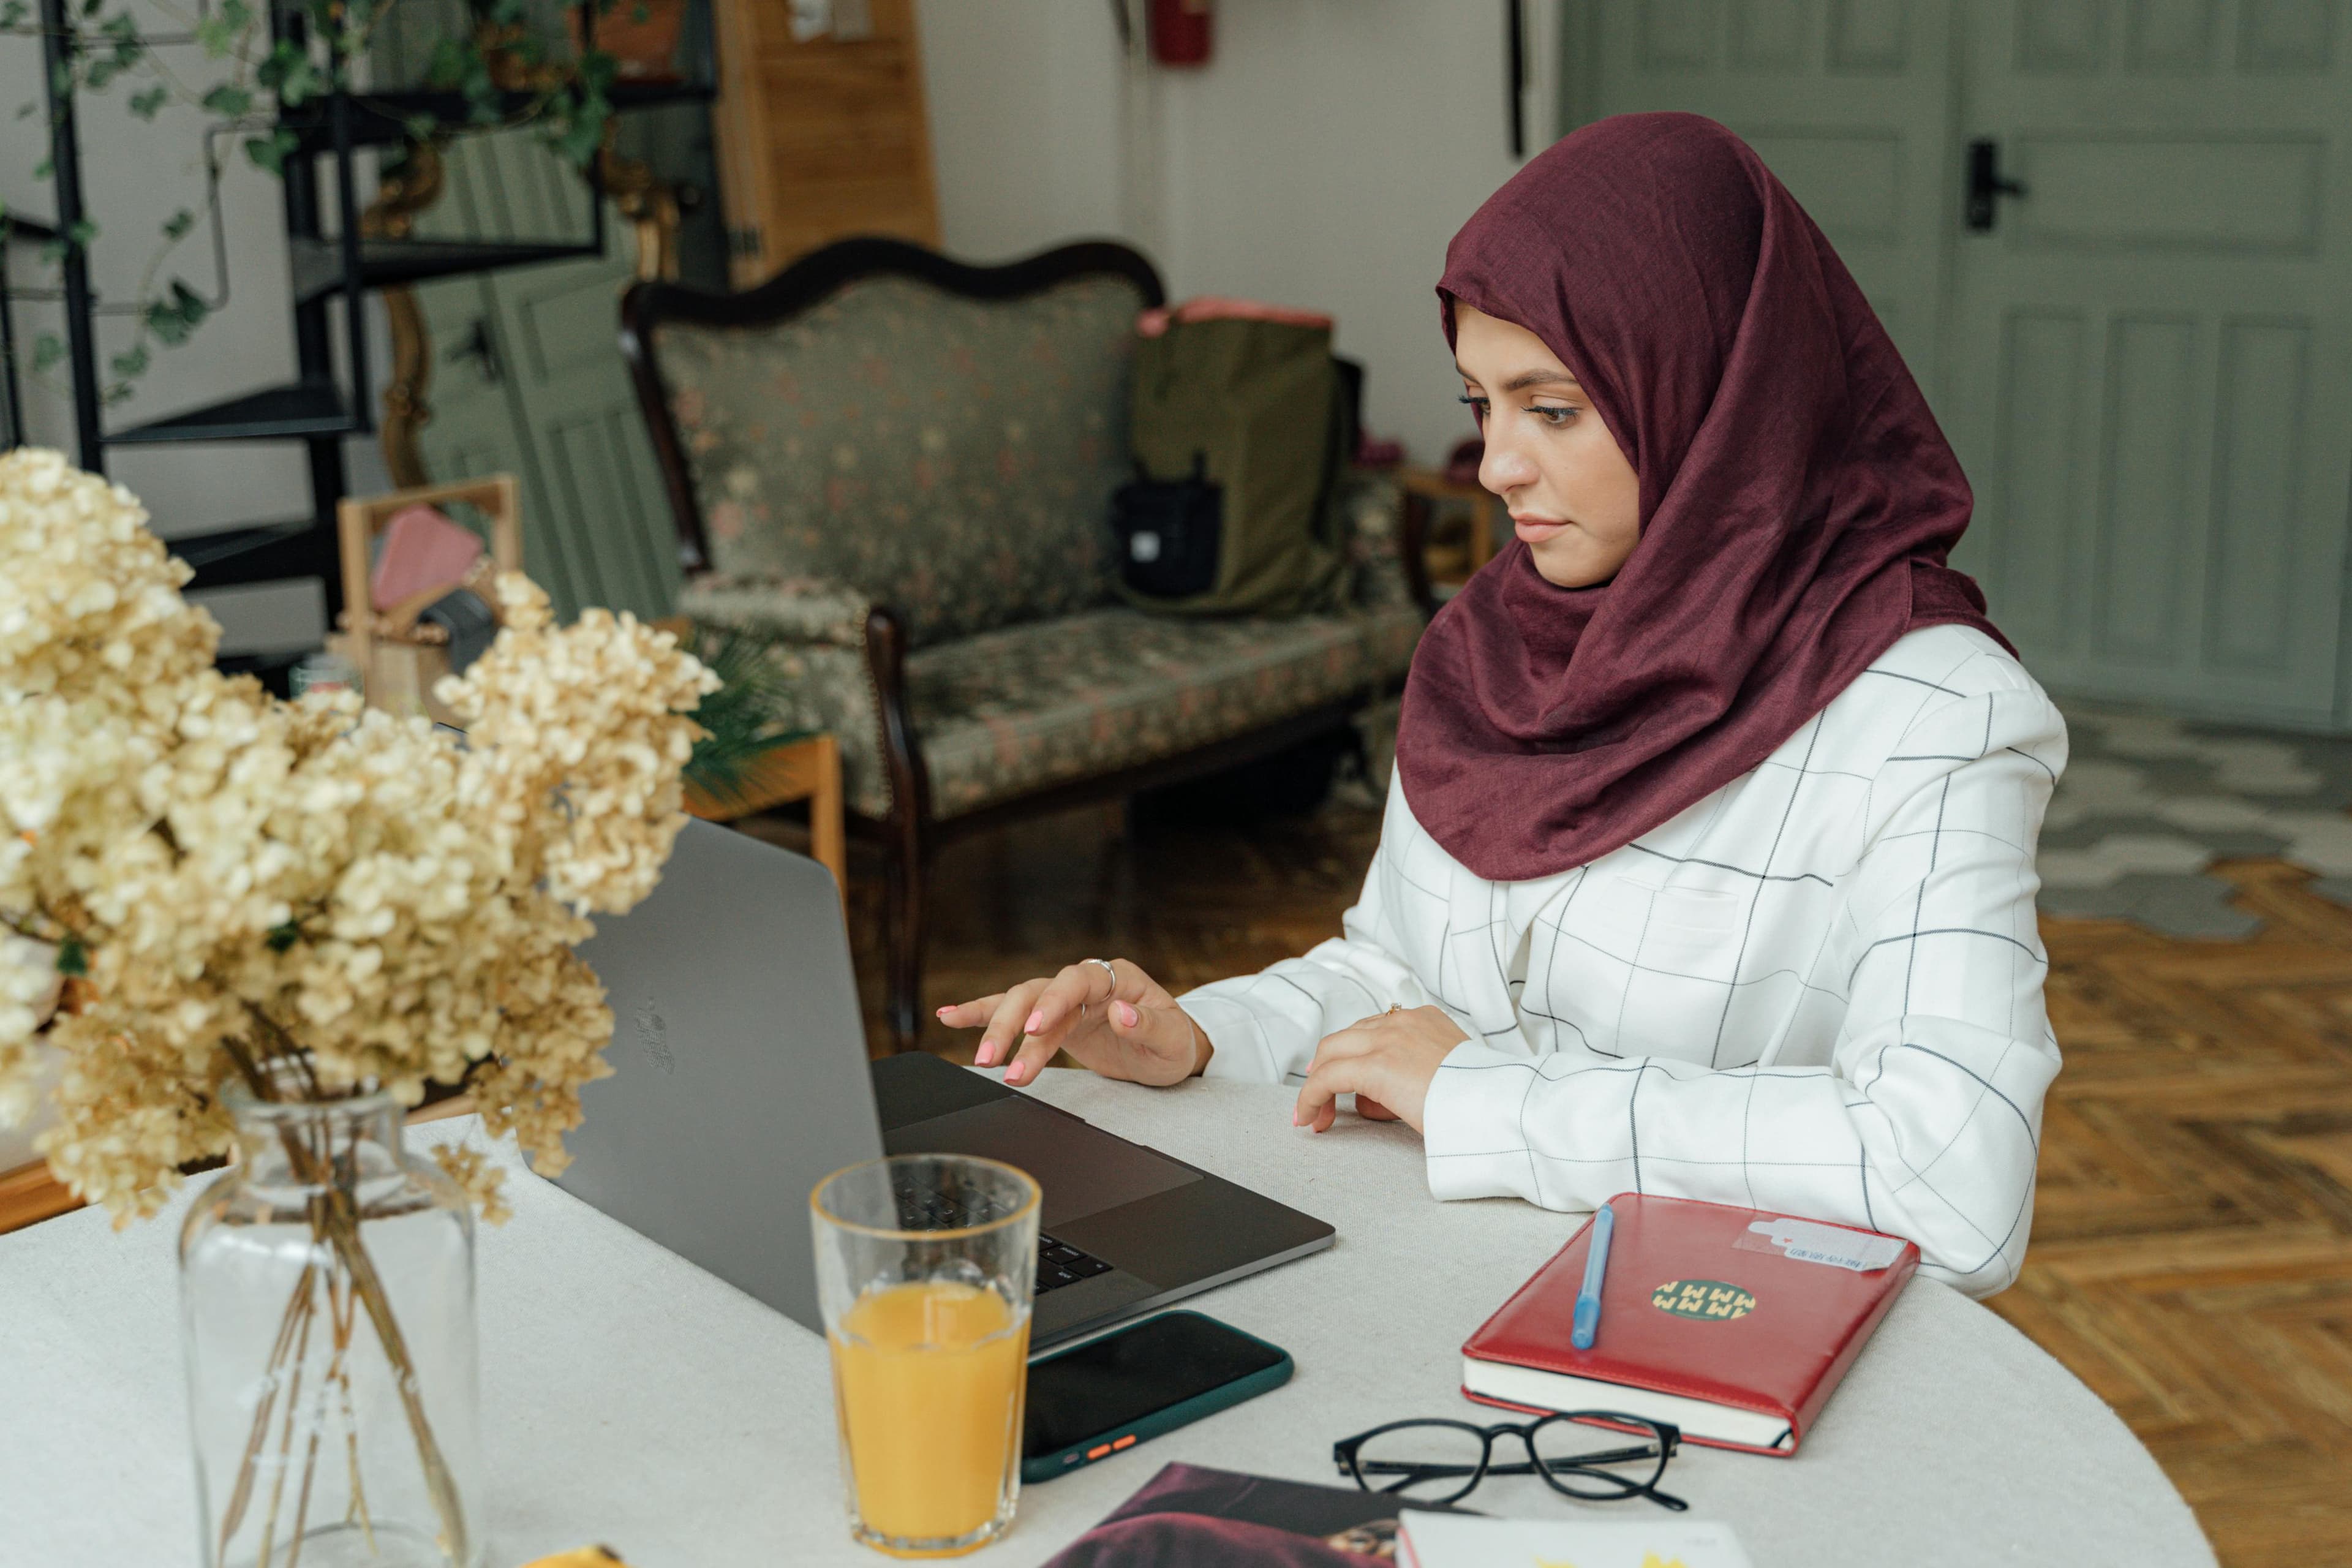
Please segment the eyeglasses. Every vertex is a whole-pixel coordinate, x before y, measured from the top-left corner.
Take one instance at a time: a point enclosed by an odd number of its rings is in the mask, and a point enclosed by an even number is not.
[[[1444,1418],[1392,1422],[1334,1444],[1336,1467],[1364,1489],[1427,1503],[1451,1503],[1469,1495],[1486,1477],[1537,1475],[1558,1492],[1583,1500],[1617,1500],[1639,1495],[1676,1512],[1686,1510],[1686,1501],[1655,1489],[1682,1438],[1678,1426],[1620,1413],[1595,1410],[1559,1413],[1530,1423],[1481,1426]],[[1517,1436],[1528,1451],[1529,1463],[1492,1463],[1496,1438]]]

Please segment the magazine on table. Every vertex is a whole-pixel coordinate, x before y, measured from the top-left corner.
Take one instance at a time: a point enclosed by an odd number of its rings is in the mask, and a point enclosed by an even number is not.
[[[1422,1505],[1382,1493],[1307,1484],[1171,1462],[1104,1521],[1049,1561],[1045,1568],[1367,1568],[1368,1563],[1393,1562],[1421,1568],[1532,1568],[1566,1560],[1591,1568],[1749,1568],[1728,1526],[1685,1520],[1563,1518],[1536,1521],[1496,1520],[1441,1505]]]

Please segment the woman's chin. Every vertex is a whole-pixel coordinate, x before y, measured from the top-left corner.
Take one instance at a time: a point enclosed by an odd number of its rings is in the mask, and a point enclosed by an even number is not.
[[[1552,585],[1567,588],[1581,588],[1598,585],[1612,578],[1620,562],[1604,559],[1585,542],[1564,535],[1530,547],[1530,556],[1538,574]]]

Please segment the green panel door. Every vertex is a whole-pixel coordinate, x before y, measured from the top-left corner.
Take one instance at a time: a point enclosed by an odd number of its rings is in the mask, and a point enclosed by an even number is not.
[[[1706,114],[1741,134],[1792,192],[1837,247],[1932,402],[1940,371],[1939,320],[1948,254],[1943,226],[1952,112],[1950,23],[1945,0],[1613,0],[1570,8],[1564,39],[1571,117],[1673,110]]]
[[[424,285],[416,290],[433,341],[432,418],[418,434],[419,453],[434,480],[505,469],[521,481],[527,567],[568,619],[588,605],[631,610],[646,618],[669,614],[679,582],[675,535],[650,443],[617,346],[618,300],[634,275],[634,232],[608,208],[605,256],[508,269]],[[524,132],[462,139],[450,149],[445,195],[416,226],[420,237],[530,240],[582,237],[588,229],[585,186]]]
[[[2000,174],[2022,184],[2024,195],[1999,196],[1989,233],[1960,224],[1961,183],[1950,189],[1956,247],[1948,396],[1939,409],[1977,489],[1977,523],[1955,561],[1983,579],[1995,616],[2052,688],[2214,715],[2327,727],[2344,717],[2339,654],[2347,504],[2352,495],[2352,65],[2337,0],[2009,0],[1967,7],[1965,135],[1996,143]]]

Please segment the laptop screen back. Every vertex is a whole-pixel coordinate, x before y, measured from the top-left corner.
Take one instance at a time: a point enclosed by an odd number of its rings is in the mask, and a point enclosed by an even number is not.
[[[816,863],[718,826],[693,820],[681,833],[663,879],[645,902],[625,915],[598,917],[596,934],[578,950],[604,984],[615,1027],[606,1056],[615,1073],[583,1090],[584,1125],[566,1137],[574,1160],[559,1184],[585,1201],[815,1331],[820,1331],[807,1203],[814,1184],[832,1172],[883,1152],[840,900],[830,875]]]

